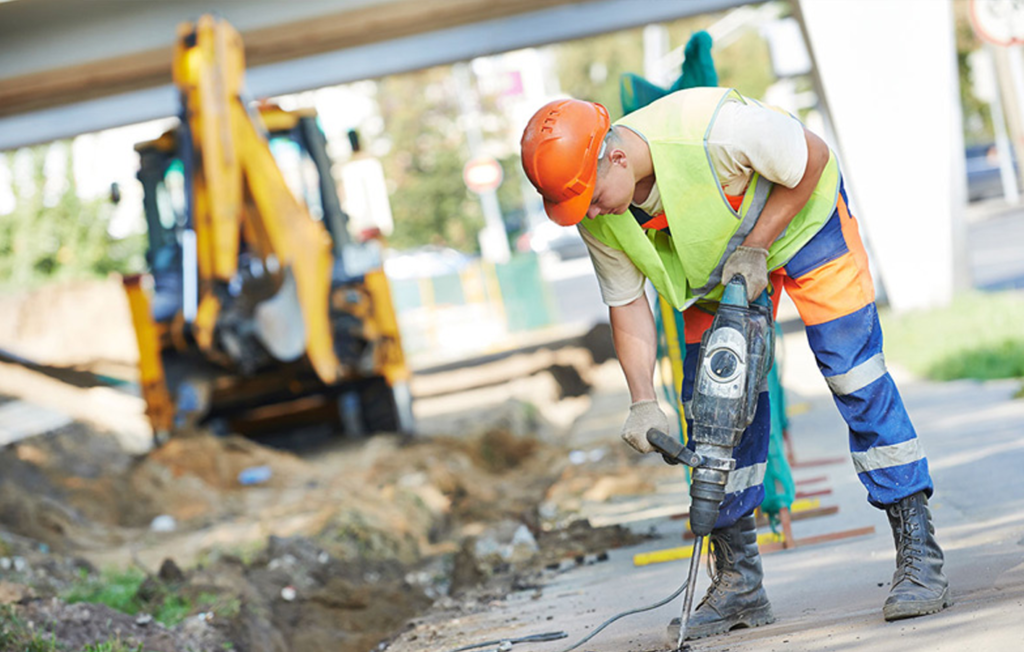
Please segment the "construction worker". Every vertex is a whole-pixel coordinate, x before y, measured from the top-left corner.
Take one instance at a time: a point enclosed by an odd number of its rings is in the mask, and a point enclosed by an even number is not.
[[[827,145],[790,115],[762,105],[726,88],[695,88],[672,93],[611,124],[607,110],[599,104],[572,99],[552,101],[537,111],[526,126],[521,143],[522,165],[543,199],[548,216],[563,227],[576,225],[587,244],[610,317],[613,339],[632,399],[621,437],[641,454],[653,451],[645,437],[651,427],[667,432],[669,421],[658,405],[653,382],[656,351],[656,325],[644,289],[646,278],[675,309],[683,310],[686,345],[682,405],[691,399],[701,335],[710,325],[725,283],[737,273],[744,277],[751,300],[768,288],[776,309],[783,287],[793,300],[806,327],[808,341],[849,430],[852,459],[871,504],[886,511],[897,551],[896,570],[882,613],[887,621],[937,612],[951,604],[941,550],[935,538],[927,500],[934,491],[927,461],[882,354],[882,339],[867,258],[854,217],[850,213],[837,158]],[[688,639],[774,622],[764,585],[752,511],[761,503],[770,429],[767,392],[762,394],[755,419],[733,452],[737,462],[711,538],[716,566],[713,583],[689,620]],[[670,640],[679,627],[677,617],[669,627]]]

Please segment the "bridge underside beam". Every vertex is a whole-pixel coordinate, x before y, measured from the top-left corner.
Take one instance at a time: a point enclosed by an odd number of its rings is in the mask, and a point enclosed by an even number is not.
[[[749,0],[643,0],[376,0],[324,0],[311,4],[326,13],[267,26],[281,6],[302,7],[308,3],[245,4],[265,12],[262,24],[250,11],[235,19],[232,4],[225,2],[223,14],[241,31],[246,47],[248,91],[259,98],[403,72],[531,46],[541,45],[748,4]],[[5,9],[55,3],[59,0],[27,0],[0,6],[0,58],[6,61],[21,61],[21,65],[0,64],[0,150],[172,115],[178,110],[175,94],[170,82],[171,54],[175,25],[168,16],[161,23],[156,16],[137,16],[138,30],[153,34],[142,42],[150,46],[120,51],[95,45],[94,50],[111,55],[90,59],[86,56],[53,61],[48,50],[35,58],[50,67],[27,72],[39,38],[45,38],[47,23],[36,17],[36,39],[4,39],[12,24],[5,21]],[[99,25],[92,31],[67,32],[63,40],[80,41],[87,50],[89,33],[104,34]],[[132,3],[132,6],[164,12],[180,3]],[[119,30],[138,37],[129,25],[110,26],[105,38],[114,40]],[[111,4],[102,0],[81,4],[91,7]],[[54,31],[71,29],[54,19]],[[25,20],[23,25],[31,34],[33,22]],[[186,20],[196,15],[181,13]]]

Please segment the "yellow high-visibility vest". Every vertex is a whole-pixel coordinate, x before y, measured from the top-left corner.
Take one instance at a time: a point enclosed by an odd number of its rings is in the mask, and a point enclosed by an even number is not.
[[[615,124],[631,128],[645,137],[649,145],[657,182],[668,225],[668,232],[643,229],[631,213],[599,216],[582,222],[601,242],[625,253],[673,307],[683,310],[699,298],[719,300],[722,290],[721,272],[725,261],[751,231],[774,185],[756,173],[752,176],[738,212],[729,204],[710,161],[706,139],[722,105],[731,97],[746,103],[752,102],[731,88],[693,88],[672,93],[618,120]],[[773,270],[783,266],[821,229],[835,209],[840,182],[840,172],[836,156],[830,151],[829,160],[809,200],[769,249],[768,268]]]

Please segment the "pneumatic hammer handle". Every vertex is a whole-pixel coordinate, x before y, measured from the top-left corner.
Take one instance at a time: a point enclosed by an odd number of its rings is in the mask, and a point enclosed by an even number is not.
[[[701,456],[684,446],[681,442],[656,428],[650,428],[646,435],[648,442],[661,453],[666,462],[670,464],[682,464],[695,468],[701,465],[704,460]]]

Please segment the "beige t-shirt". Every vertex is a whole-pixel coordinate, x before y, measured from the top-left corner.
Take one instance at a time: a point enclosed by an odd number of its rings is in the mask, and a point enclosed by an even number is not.
[[[797,185],[803,176],[808,154],[802,125],[794,118],[754,103],[745,104],[737,100],[730,100],[723,105],[708,137],[708,150],[712,165],[726,194],[743,195],[754,171],[774,183],[791,188]],[[645,277],[624,252],[603,244],[581,224],[578,228],[588,248],[605,304],[612,307],[628,304],[643,294]],[[653,216],[663,212],[659,190],[656,183],[647,198],[636,206]]]

